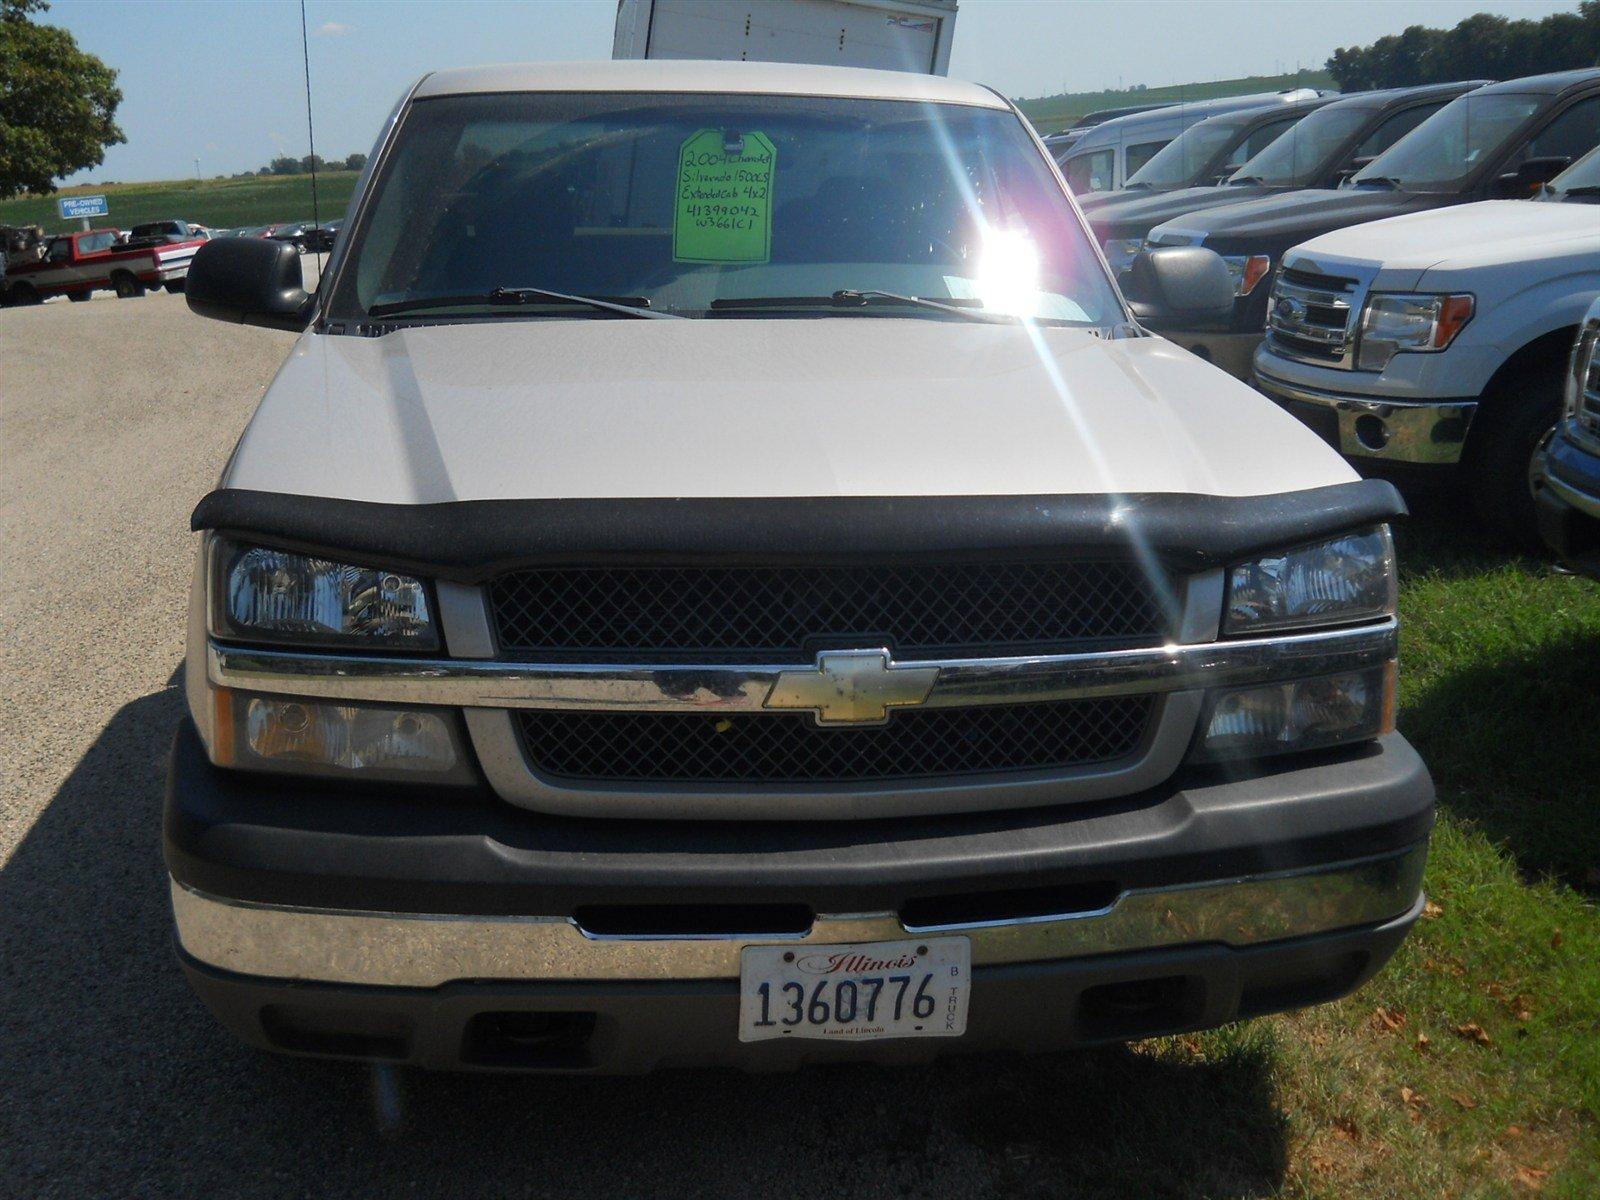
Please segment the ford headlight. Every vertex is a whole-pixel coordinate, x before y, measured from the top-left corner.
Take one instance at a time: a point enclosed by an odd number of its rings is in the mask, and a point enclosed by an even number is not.
[[[345,564],[311,555],[264,547],[238,546],[220,540],[215,543],[212,594],[213,625],[219,636],[241,640],[328,647],[358,647],[418,651],[437,650],[440,641],[426,587],[421,579],[388,570]]]
[[[1247,297],[1271,270],[1271,257],[1266,255],[1221,255],[1234,284],[1236,297]]]
[[[1397,352],[1436,352],[1446,349],[1475,313],[1475,301],[1471,294],[1423,294],[1379,293],[1369,297],[1364,307],[1361,320],[1356,365],[1359,370],[1383,371]]]
[[[1130,269],[1133,261],[1143,249],[1143,241],[1139,238],[1107,238],[1103,244],[1103,250],[1108,263],[1114,272],[1120,275]]]
[[[1304,546],[1233,566],[1230,571],[1223,631],[1233,635],[1256,635],[1274,631],[1376,620],[1395,613],[1397,584],[1393,545],[1388,526],[1379,527]]]

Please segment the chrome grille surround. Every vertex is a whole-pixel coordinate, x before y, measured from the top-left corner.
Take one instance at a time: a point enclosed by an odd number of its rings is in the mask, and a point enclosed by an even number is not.
[[[1568,426],[1569,434],[1591,451],[1600,453],[1600,318],[1592,317],[1583,325],[1573,352],[1573,399]]]
[[[1345,370],[1354,369],[1358,327],[1367,289],[1362,281],[1347,275],[1328,274],[1288,263],[1276,275],[1268,308],[1267,340],[1273,351],[1282,357],[1309,364]]]

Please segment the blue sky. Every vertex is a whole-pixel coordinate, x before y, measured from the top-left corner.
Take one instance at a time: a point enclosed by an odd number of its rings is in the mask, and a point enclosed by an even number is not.
[[[1232,77],[1320,65],[1336,46],[1365,43],[1413,24],[1448,26],[1479,10],[1532,18],[1577,7],[1569,0],[961,0],[951,75],[991,84],[1011,96]],[[298,3],[293,0],[55,0],[42,20],[71,29],[80,44],[118,70],[125,97],[118,116],[129,143],[109,150],[104,165],[71,181],[169,178],[193,174],[197,155],[206,176],[254,169],[278,154],[307,152]],[[386,113],[408,83],[429,69],[486,62],[609,57],[615,0],[307,0],[318,151],[328,158],[368,149]]]

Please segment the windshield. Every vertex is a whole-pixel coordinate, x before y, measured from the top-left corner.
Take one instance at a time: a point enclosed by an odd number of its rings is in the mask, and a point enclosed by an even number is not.
[[[1600,189],[1600,148],[1591,151],[1554,179],[1550,185],[1553,198],[1560,199],[1571,191],[1593,197],[1595,189]]]
[[[449,319],[617,315],[581,305],[494,304],[495,289],[535,289],[600,298],[691,317],[744,312],[738,300],[828,298],[841,291],[885,291],[1007,313],[1100,326],[1123,320],[1121,307],[1057,179],[1016,116],[1008,111],[910,102],[775,96],[523,93],[445,97],[414,102],[375,183],[375,198],[356,228],[329,312],[335,319],[406,308],[408,319],[427,319],[426,298],[449,299]],[[950,320],[953,314],[926,307],[821,304],[763,308],[765,315],[890,315]]]
[[[1454,191],[1483,163],[1494,156],[1503,145],[1546,100],[1543,96],[1511,93],[1467,94],[1445,106],[1352,178],[1354,184],[1391,182],[1408,191]]]
[[[1336,105],[1314,111],[1298,122],[1243,165],[1234,176],[1234,180],[1255,182],[1274,187],[1305,187],[1327,173],[1329,157],[1365,124],[1371,115],[1371,109],[1344,107]]]
[[[1197,178],[1198,174],[1222,152],[1230,148],[1239,138],[1246,122],[1235,119],[1213,118],[1193,125],[1167,145],[1128,179],[1127,187],[1146,186],[1157,189],[1173,189],[1210,181]]]

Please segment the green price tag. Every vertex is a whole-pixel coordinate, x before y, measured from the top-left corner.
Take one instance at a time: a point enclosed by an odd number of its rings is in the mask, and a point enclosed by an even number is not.
[[[771,249],[771,216],[776,150],[764,133],[705,129],[686,139],[680,148],[674,223],[673,258],[679,262],[710,263],[752,263],[769,261]]]

